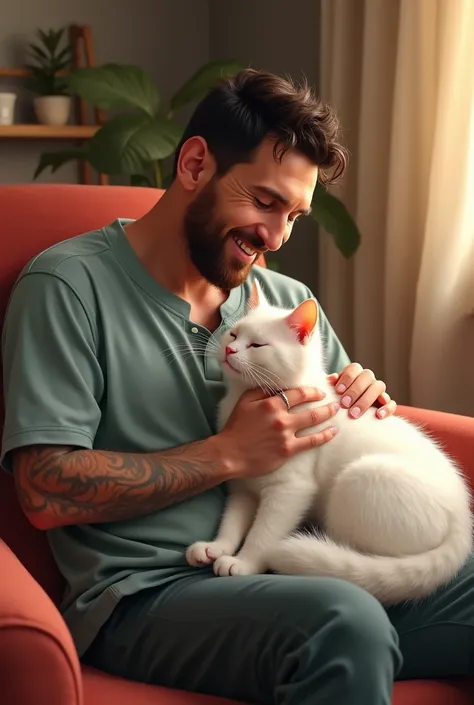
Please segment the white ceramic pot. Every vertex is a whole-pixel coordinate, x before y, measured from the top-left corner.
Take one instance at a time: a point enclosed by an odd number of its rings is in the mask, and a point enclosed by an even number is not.
[[[35,113],[39,123],[47,125],[64,125],[68,123],[71,107],[71,96],[39,96],[34,99],[34,105]]]
[[[0,92],[0,125],[12,125],[14,122],[14,111],[16,99],[17,97],[15,93]]]

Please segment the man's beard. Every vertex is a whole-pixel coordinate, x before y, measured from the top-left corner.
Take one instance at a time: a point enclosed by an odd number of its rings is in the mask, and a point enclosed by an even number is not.
[[[235,228],[225,233],[225,225],[217,220],[215,216],[217,196],[215,181],[211,180],[188,207],[185,216],[184,225],[190,257],[194,265],[203,277],[215,286],[223,290],[227,291],[240,285],[245,281],[254,263],[245,263],[226,254],[228,240],[234,235],[239,236],[239,229]],[[263,248],[263,243],[256,245],[257,235],[251,238],[247,235],[242,233],[241,238],[259,248]]]

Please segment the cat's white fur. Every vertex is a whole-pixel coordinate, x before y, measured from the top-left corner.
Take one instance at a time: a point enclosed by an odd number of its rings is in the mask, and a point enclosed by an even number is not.
[[[460,471],[435,441],[413,424],[397,416],[381,420],[375,418],[375,410],[370,410],[357,420],[351,419],[346,409],[342,409],[324,426],[335,425],[339,433],[325,444],[295,456],[270,475],[230,482],[228,499],[217,537],[212,543],[198,542],[189,547],[186,554],[189,564],[197,566],[213,563],[215,575],[241,575],[264,572],[269,569],[286,574],[336,577],[356,583],[387,605],[424,596],[452,578],[466,561],[472,549],[472,519],[468,489]],[[243,392],[259,385],[271,390],[312,386],[324,389],[326,398],[311,407],[341,400],[327,379],[317,318],[317,305],[310,300],[292,312],[268,306],[261,292],[254,289],[255,307],[232,328],[236,338],[227,333],[221,341],[220,357],[227,380],[227,392],[219,408],[219,426],[223,427]],[[293,533],[305,520],[322,528],[321,532]],[[224,362],[226,344],[238,351],[230,357],[235,373]],[[263,348],[247,347],[252,343],[267,343]]]

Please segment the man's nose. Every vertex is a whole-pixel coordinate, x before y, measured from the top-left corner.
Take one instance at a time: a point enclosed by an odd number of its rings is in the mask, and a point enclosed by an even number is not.
[[[225,350],[226,354],[226,357],[237,352],[236,350],[229,346],[226,346]]]
[[[264,241],[266,249],[270,251],[277,251],[283,244],[287,235],[287,223],[285,219],[277,218],[271,223],[263,227],[259,233],[260,237]]]

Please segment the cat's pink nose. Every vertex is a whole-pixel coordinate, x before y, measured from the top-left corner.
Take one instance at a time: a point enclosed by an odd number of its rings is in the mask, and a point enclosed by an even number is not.
[[[225,350],[226,354],[226,358],[227,357],[232,354],[236,353],[237,351],[230,347],[231,346],[226,346]]]

